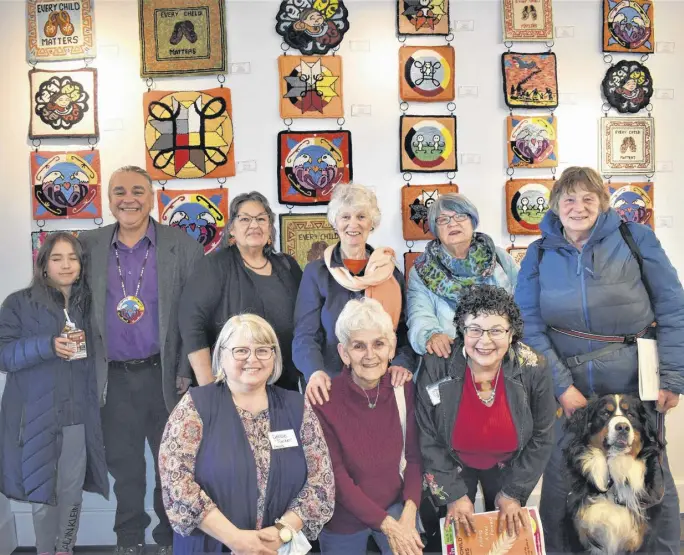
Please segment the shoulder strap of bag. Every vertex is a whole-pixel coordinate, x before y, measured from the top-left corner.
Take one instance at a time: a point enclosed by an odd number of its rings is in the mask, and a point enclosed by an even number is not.
[[[403,479],[404,475],[404,471],[407,465],[405,453],[406,451],[406,428],[407,412],[405,394],[403,385],[399,387],[394,387],[394,393],[399,414],[401,424],[403,439],[403,446],[399,469],[400,475]]]
[[[638,263],[642,281],[648,293],[650,298],[652,297],[651,293],[652,291],[645,276],[643,268],[643,258],[630,230],[628,226],[624,221],[619,226],[619,230],[625,242],[628,246],[632,254]]]

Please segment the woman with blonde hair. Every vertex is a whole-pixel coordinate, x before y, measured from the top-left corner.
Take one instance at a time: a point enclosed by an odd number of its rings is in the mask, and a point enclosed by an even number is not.
[[[189,391],[170,415],[160,449],[159,464],[165,508],[174,531],[174,555],[221,553],[225,547],[236,553],[275,554],[280,547],[290,542],[299,549],[307,545],[305,537],[314,540],[332,514],[334,506],[334,485],[329,453],[319,422],[310,405],[300,394],[274,386],[283,369],[282,353],[274,330],[262,317],[249,314],[230,317],[219,335],[212,359],[212,366],[215,382]]]

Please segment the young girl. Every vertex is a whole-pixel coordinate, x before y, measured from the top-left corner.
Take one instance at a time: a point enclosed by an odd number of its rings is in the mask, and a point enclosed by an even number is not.
[[[71,554],[76,540],[83,490],[99,493],[107,499],[109,489],[102,437],[93,353],[83,344],[82,332],[88,337],[87,315],[89,292],[83,276],[83,252],[79,241],[69,233],[59,232],[48,237],[38,253],[32,285],[8,296],[0,309],[0,371],[8,374],[0,412],[0,492],[12,499],[31,502],[38,555]]]

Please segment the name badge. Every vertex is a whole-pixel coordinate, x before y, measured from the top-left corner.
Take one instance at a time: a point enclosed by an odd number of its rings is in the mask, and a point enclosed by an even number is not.
[[[447,383],[445,382],[451,381],[451,378],[446,378],[439,381],[428,386],[426,386],[426,390],[433,406],[438,406],[441,402],[439,387],[442,383]]]
[[[298,446],[297,438],[293,429],[288,430],[269,432],[269,439],[272,450],[294,447]]]

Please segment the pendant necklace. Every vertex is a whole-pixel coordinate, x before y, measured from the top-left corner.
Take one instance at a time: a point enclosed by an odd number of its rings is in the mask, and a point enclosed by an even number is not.
[[[363,388],[361,388],[365,395],[366,395],[368,403],[368,407],[371,409],[375,408],[377,404],[379,396],[379,387],[380,383],[378,382],[377,388],[376,391],[376,396],[374,401],[372,402],[371,403],[370,398],[367,393]]]
[[[486,399],[481,395],[476,383],[474,374],[472,368],[470,369],[473,386],[477,395],[479,399],[486,407],[490,408],[493,404],[495,400],[496,392],[501,369],[500,367],[496,375],[493,388],[490,396]]]
[[[121,268],[118,246],[114,245],[117,267],[122,286],[123,297],[117,305],[116,310],[118,316],[120,320],[127,324],[134,324],[140,320],[143,316],[145,311],[145,305],[139,297],[139,294],[150,249],[150,244],[148,243],[147,249],[136,288],[135,295],[127,295],[124,279]]]

